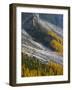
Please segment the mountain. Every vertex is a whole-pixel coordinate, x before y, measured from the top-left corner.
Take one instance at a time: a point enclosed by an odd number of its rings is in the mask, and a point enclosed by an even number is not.
[[[24,13],[26,14],[22,14],[22,33],[21,31],[22,35],[22,39],[21,41],[22,45],[21,43],[22,47],[21,45],[22,49],[22,52],[28,54],[28,55],[33,57],[33,56],[37,58],[44,63],[46,63],[46,61],[53,60],[58,63],[61,64],[63,64],[63,59],[62,55],[57,54],[53,49],[51,46],[50,41],[55,38],[56,41],[57,37],[49,35],[48,34],[49,30],[50,31],[54,33],[60,37],[61,39],[62,37],[62,29],[59,27],[55,25],[54,24],[42,19],[42,18],[39,17],[39,14],[30,14]]]

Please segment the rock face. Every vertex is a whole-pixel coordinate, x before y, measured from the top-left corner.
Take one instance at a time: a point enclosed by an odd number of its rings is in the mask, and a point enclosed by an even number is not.
[[[61,38],[62,36],[62,29],[59,27],[45,20],[43,20],[44,18],[42,20],[42,16],[40,19],[39,14],[24,13],[23,15],[22,13],[22,30],[21,35],[22,33],[22,39],[21,41],[22,45],[21,43],[22,47],[22,52],[27,54],[31,56],[33,56],[37,58],[41,61],[45,63],[46,61],[53,60],[57,62],[58,63],[63,64],[63,57],[59,55],[55,54],[57,53],[53,51],[50,47],[49,42],[51,39],[51,37],[47,35],[48,30],[50,30],[54,32],[60,36]],[[56,29],[57,27],[57,31]]]

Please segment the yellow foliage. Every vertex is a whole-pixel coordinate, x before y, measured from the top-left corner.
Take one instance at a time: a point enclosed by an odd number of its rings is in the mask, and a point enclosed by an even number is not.
[[[52,31],[48,31],[48,35],[50,35],[52,37],[58,42],[62,45],[63,45],[63,39],[54,32]]]
[[[25,71],[24,72],[25,77],[26,76],[30,76],[29,69],[27,67]]]
[[[53,71],[55,75],[62,75],[63,73],[63,66],[57,63],[51,61],[48,63],[48,67],[51,73],[52,72],[53,74]]]
[[[63,47],[60,43],[55,40],[52,40],[51,43],[51,47],[55,49],[57,51],[63,53]]]
[[[33,77],[33,76],[51,76],[51,75],[63,75],[63,66],[61,64],[59,64],[53,61],[53,60],[51,60],[45,64],[45,63],[42,63],[38,59],[29,57],[30,59],[28,59],[28,56],[25,56],[26,59],[23,58],[22,68],[21,68],[22,70],[21,70],[21,75],[22,77]],[[30,59],[31,59],[31,60]]]
[[[22,69],[22,76],[26,77],[39,76],[43,76],[56,75],[63,75],[63,66],[59,64],[52,61],[50,61],[46,66],[48,70],[49,71],[44,72],[43,70],[34,70],[36,69],[28,70],[30,69],[23,66]],[[23,70],[23,68],[24,68],[24,69]]]

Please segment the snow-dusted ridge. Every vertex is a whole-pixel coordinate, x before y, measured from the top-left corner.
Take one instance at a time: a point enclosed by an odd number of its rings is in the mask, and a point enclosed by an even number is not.
[[[21,51],[24,53],[28,54],[28,55],[33,57],[33,56],[37,58],[44,63],[45,62],[50,60],[54,60],[56,62],[60,64],[63,64],[63,56],[58,55],[57,53],[51,50],[49,49],[51,48],[47,48],[40,43],[37,42],[33,40],[33,37],[32,37],[27,33],[25,29],[23,29],[21,33],[22,37]],[[36,28],[37,24],[38,26],[43,32],[47,33],[49,29],[50,30],[53,31],[57,34],[62,37],[63,32],[62,32],[61,28],[57,27],[54,25],[50,23],[39,18],[39,15],[35,15],[33,18],[33,24]]]
[[[22,52],[27,54],[31,56],[33,56],[39,59],[41,60],[39,61],[45,62],[51,60],[53,60],[57,62],[58,63],[62,64],[63,62],[63,57],[56,54],[56,53],[45,47],[41,44],[34,41],[32,40],[34,39],[30,38],[30,35],[28,35],[23,29],[22,31],[22,43],[23,41],[22,46],[22,51],[21,49]],[[27,37],[29,36],[29,38]]]
[[[49,31],[53,31],[59,35],[59,36],[63,37],[63,32],[62,28],[59,27],[47,21],[40,19],[39,15],[35,15],[37,16],[34,16],[33,21],[34,26],[40,25],[38,26],[40,27],[42,31],[47,33]]]

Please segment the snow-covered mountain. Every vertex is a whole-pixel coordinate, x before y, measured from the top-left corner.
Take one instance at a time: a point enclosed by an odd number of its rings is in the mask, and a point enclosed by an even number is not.
[[[40,17],[36,14],[32,14],[34,15],[30,15],[30,18],[29,16],[27,21],[27,18],[25,22],[23,22],[22,28],[23,26],[22,30],[21,34],[22,32],[22,41],[21,39],[22,43],[21,41],[22,49],[21,47],[22,51],[21,49],[22,52],[27,54],[31,56],[33,56],[37,58],[41,61],[45,63],[47,62],[45,61],[53,60],[57,62],[58,63],[63,64],[63,57],[59,55],[55,52],[53,51],[48,47],[46,47],[46,42],[48,45],[48,40],[47,33],[46,35],[47,30],[52,30],[56,33],[62,37],[62,30],[59,30],[61,29],[52,24],[39,18]],[[56,30],[57,27],[57,32]]]

